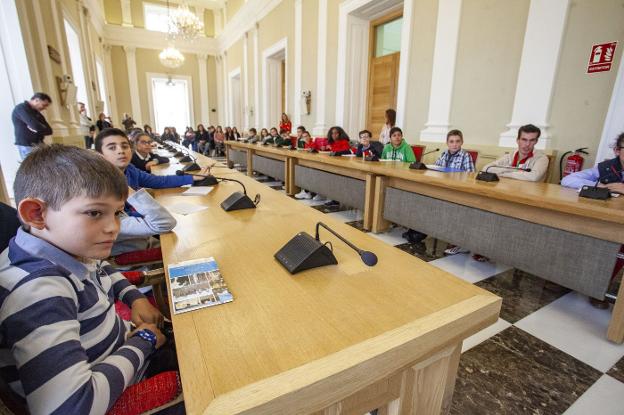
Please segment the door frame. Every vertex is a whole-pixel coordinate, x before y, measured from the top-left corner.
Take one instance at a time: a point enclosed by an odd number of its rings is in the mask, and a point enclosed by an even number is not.
[[[397,19],[403,17],[403,10],[399,9],[374,20],[371,20],[369,26],[369,46],[368,63],[367,86],[366,90],[367,102],[365,108],[365,122],[366,128],[371,128],[368,124],[372,90],[370,88],[372,80],[372,62],[375,57],[376,27]],[[395,94],[395,98],[397,101],[397,105],[394,106],[395,112],[398,105],[398,79],[397,80],[397,90]],[[400,72],[396,74],[400,77]],[[401,54],[402,50],[397,53]]]
[[[195,126],[193,99],[193,91],[192,78],[191,76],[177,75],[163,73],[147,72],[146,74],[147,88],[147,92],[150,115],[150,124],[156,129],[155,120],[155,110],[153,101],[152,80],[154,78],[160,78],[176,80],[183,80],[187,82],[187,89],[189,110],[190,126]]]
[[[285,89],[286,95],[284,112],[288,111],[288,101],[287,97],[288,89],[288,39],[284,37],[271,46],[263,50],[262,55],[262,70],[263,124],[266,128],[270,128],[269,124],[273,125],[279,121],[280,114],[277,114],[276,118],[271,121],[271,116],[273,116],[271,109],[281,107],[281,61],[284,60],[286,69],[285,78]],[[277,88],[276,103],[269,102],[271,88]],[[269,76],[269,68],[273,76]]]
[[[232,127],[236,126],[239,131],[242,131],[244,127],[242,125],[235,125],[238,123],[242,123],[242,111],[242,93],[243,89],[241,75],[241,67],[238,67],[228,73],[228,95],[230,96],[229,105],[229,119]],[[236,79],[239,83],[238,96],[237,98],[234,94],[233,84]],[[235,108],[237,102],[239,108]]]

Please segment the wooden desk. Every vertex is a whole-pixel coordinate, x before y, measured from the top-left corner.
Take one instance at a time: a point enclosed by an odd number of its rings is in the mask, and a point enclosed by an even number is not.
[[[233,177],[245,183],[250,194],[261,193],[262,200],[257,209],[225,212],[217,205],[239,187],[230,183],[221,183],[208,196],[183,198],[185,202],[207,204],[209,209],[187,216],[176,215],[178,224],[172,233],[161,235],[164,264],[208,256],[215,257],[235,299],[232,303],[172,316],[187,412],[191,414],[277,414],[281,413],[360,414],[379,407],[383,413],[436,414],[449,407],[463,339],[496,321],[501,302],[499,298],[361,232],[301,204],[239,173]],[[330,234],[322,233],[323,240],[332,242],[339,265],[311,270],[292,276],[274,260],[273,254],[299,231],[313,232],[317,221],[323,221],[361,247],[376,252],[380,259],[377,266],[370,268],[364,265],[356,254]],[[165,206],[179,202],[181,188],[157,191],[157,198]]]
[[[290,164],[295,166],[286,182],[296,181],[298,165],[352,177],[363,176],[367,178],[366,190],[361,192],[365,200],[364,218],[365,228],[377,232],[383,232],[391,222],[415,229],[487,256],[495,260],[529,272],[592,297],[602,299],[606,293],[620,244],[624,244],[624,197],[603,201],[579,198],[577,192],[554,184],[526,182],[504,178],[494,183],[477,182],[474,174],[411,170],[408,163],[394,162],[366,162],[360,159],[329,156],[269,147],[265,150],[291,158]],[[624,300],[616,302],[607,335],[611,341],[624,343]],[[228,142],[233,147],[253,151],[254,145]],[[345,192],[354,184],[344,180],[340,185]],[[624,288],[620,289],[619,297],[624,298]]]

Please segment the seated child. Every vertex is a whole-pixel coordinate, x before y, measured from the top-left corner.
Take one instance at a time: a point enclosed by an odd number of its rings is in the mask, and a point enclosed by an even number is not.
[[[368,156],[380,158],[383,151],[383,144],[378,141],[371,141],[372,136],[371,132],[367,130],[359,131],[359,143],[356,150],[356,157],[366,157]]]
[[[259,138],[257,134],[257,130],[254,128],[250,128],[249,131],[249,135],[244,141],[244,142],[252,144],[254,144],[259,141]]]
[[[398,127],[393,127],[390,131],[390,142],[384,146],[382,154],[382,159],[391,160],[395,160],[405,162],[415,162],[416,158],[411,147],[403,138],[402,130]]]
[[[330,155],[338,156],[346,154],[352,154],[349,136],[347,134],[340,126],[335,126],[330,128],[327,135],[329,147],[332,154]]]
[[[169,163],[169,158],[152,153],[152,147],[153,141],[149,135],[143,132],[137,132],[134,136],[135,151],[132,156],[131,163],[139,169],[146,172],[150,172],[152,166]]]
[[[159,329],[164,317],[125,277],[110,267],[103,259],[108,257],[119,230],[118,216],[123,212],[128,186],[122,173],[96,153],[80,148],[55,144],[38,148],[21,163],[14,182],[15,201],[22,225],[0,259],[0,283],[3,293],[0,303],[0,346],[2,350],[3,364],[0,372],[14,393],[25,400],[31,414],[104,414],[116,402],[127,387],[139,381],[146,374],[150,377],[162,360],[152,360],[155,351],[165,344],[166,339]],[[117,315],[113,304],[116,299],[122,301],[132,309],[132,321],[136,329]]]
[[[262,141],[262,144],[275,144],[279,137],[277,130],[274,126],[273,128],[270,129],[270,135],[266,136]]]

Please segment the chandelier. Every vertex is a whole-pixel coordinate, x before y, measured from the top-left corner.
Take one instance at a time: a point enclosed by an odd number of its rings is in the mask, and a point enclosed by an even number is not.
[[[196,16],[193,12],[191,12],[187,4],[183,2],[176,10],[172,11],[170,19],[175,35],[187,40],[192,40],[199,36],[203,33],[204,27],[202,20]]]
[[[178,68],[184,63],[185,59],[182,53],[173,46],[170,46],[160,52],[159,57],[161,64],[169,68]]]

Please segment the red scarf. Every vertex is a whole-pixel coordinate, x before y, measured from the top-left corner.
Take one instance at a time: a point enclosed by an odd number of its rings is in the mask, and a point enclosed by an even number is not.
[[[526,163],[528,159],[532,158],[533,156],[533,152],[531,152],[523,159],[518,161],[519,155],[519,151],[517,151],[514,155],[513,161],[512,164],[513,167],[517,167]]]

